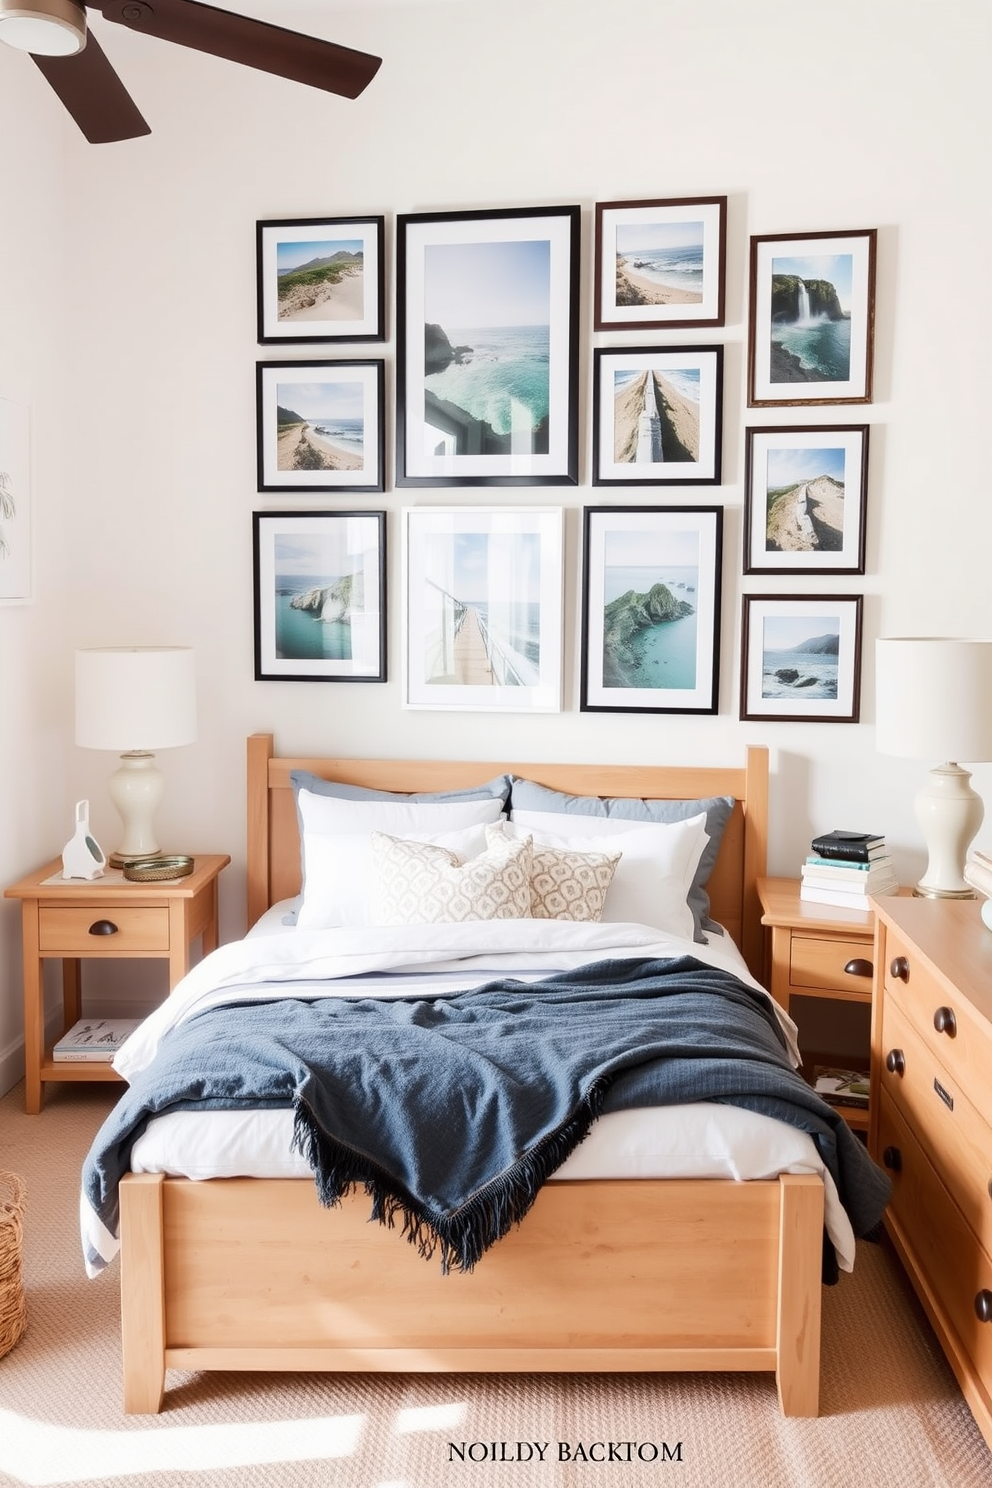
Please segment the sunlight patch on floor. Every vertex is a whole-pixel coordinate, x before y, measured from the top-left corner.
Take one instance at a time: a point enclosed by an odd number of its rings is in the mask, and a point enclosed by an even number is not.
[[[440,1430],[454,1427],[462,1423],[467,1411],[467,1405],[463,1403],[448,1403],[437,1405],[405,1408],[398,1411],[394,1429],[398,1434],[411,1432]]]

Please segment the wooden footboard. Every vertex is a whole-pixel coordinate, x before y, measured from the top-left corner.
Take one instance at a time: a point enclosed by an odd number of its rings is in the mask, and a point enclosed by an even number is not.
[[[775,1371],[783,1413],[814,1416],[818,1409],[823,1184],[806,1175],[744,1183],[716,1180],[558,1182],[545,1185],[526,1221],[488,1253],[473,1273],[442,1276],[437,1260],[425,1262],[399,1233],[368,1222],[369,1199],[355,1194],[331,1212],[321,1208],[310,1180],[187,1180],[130,1174],[122,1183],[122,1301],[125,1411],[154,1413],[162,1407],[166,1369],[448,1372]]]

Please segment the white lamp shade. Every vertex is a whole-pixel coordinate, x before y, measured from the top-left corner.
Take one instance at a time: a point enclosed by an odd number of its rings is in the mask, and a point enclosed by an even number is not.
[[[992,761],[992,641],[934,637],[879,638],[876,643],[876,748],[880,753],[923,760],[979,762]]]
[[[78,746],[122,752],[149,751],[191,744],[197,735],[194,652],[189,648],[169,647],[89,648],[76,652],[75,736]]]

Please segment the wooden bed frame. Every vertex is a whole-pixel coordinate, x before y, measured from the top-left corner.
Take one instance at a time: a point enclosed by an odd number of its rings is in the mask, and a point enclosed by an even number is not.
[[[783,1413],[814,1416],[818,1409],[823,1190],[819,1177],[791,1175],[767,1181],[669,1180],[560,1181],[546,1184],[523,1224],[492,1250],[472,1273],[443,1276],[395,1232],[368,1222],[369,1199],[355,1194],[331,1212],[321,1208],[310,1180],[231,1179],[198,1181],[130,1174],[122,1184],[122,1316],[125,1411],[154,1413],[162,1407],[166,1369],[443,1372],[774,1371]],[[731,931],[755,971],[760,971],[761,946],[755,882],[766,866],[767,750],[749,747],[744,768],[601,767],[492,763],[275,758],[271,735],[248,739],[248,921],[300,887],[297,821],[289,774],[298,767],[328,778],[399,791],[451,789],[481,782],[507,770],[567,793],[681,798],[730,793],[737,801],[710,884],[714,915]]]

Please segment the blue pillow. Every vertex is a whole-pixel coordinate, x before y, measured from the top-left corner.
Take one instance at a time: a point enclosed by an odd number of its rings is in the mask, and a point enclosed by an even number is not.
[[[706,944],[705,931],[721,933],[721,928],[709,917],[710,901],[705,887],[715,863],[723,833],[735,805],[734,797],[712,797],[693,800],[581,797],[565,794],[517,777],[512,777],[510,809],[551,813],[577,817],[608,817],[619,820],[669,823],[682,821],[705,812],[707,840],[687,897],[694,923],[694,941]]]

